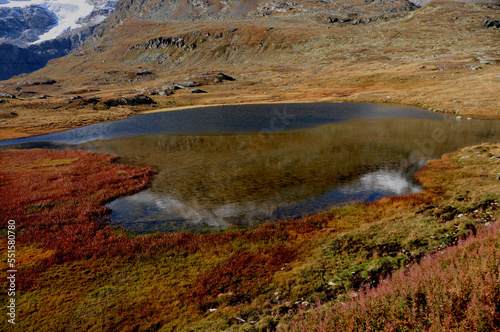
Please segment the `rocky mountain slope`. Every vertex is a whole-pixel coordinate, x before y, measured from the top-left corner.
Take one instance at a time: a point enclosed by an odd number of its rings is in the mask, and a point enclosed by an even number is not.
[[[250,0],[246,1],[238,0],[173,0],[169,1],[161,0],[121,0],[117,4],[115,13],[110,21],[116,23],[122,22],[131,17],[139,19],[165,22],[172,21],[219,21],[244,18],[253,18],[301,14],[322,14],[327,15],[336,14],[345,19],[364,16],[372,17],[390,13],[413,10],[418,7],[406,0],[346,0],[342,1],[328,0],[300,0],[296,1],[278,0]]]
[[[7,79],[16,74],[31,72],[43,67],[51,59],[63,56],[76,49],[91,35],[101,36],[104,32],[114,28],[131,18],[164,22],[220,21],[245,18],[250,19],[266,17],[293,15],[321,15],[328,23],[349,22],[353,24],[368,23],[400,13],[412,11],[423,5],[427,4],[429,0],[315,0],[288,1],[284,0],[173,0],[122,0],[117,3],[116,14],[107,22],[97,27],[114,9],[116,0],[89,0],[85,1],[71,0],[48,1],[44,0],[27,0],[15,1],[3,0],[0,4],[0,45],[0,57],[4,60],[0,67],[0,79]],[[492,2],[497,0],[481,0]],[[479,0],[464,0],[471,2]]]
[[[37,5],[31,5],[23,8],[19,7],[0,7],[0,41],[9,42],[20,45],[38,40],[39,36],[49,31],[52,27],[56,26],[58,22],[56,14],[44,7]]]
[[[411,0],[412,3],[419,6],[424,6],[432,2],[444,2],[442,1],[451,2],[470,3],[482,3],[497,4],[500,2],[497,0]]]
[[[0,5],[0,60],[0,79],[6,79],[21,73],[27,73],[42,68],[51,59],[63,56],[82,45],[85,40],[94,33],[94,28],[104,20],[114,9],[115,0],[89,0],[85,1],[67,0],[49,1],[45,0],[23,1],[11,1],[4,0]]]

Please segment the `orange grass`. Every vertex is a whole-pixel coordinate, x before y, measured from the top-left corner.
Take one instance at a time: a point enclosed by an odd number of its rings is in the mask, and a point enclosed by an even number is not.
[[[476,164],[460,165],[456,156],[451,155],[425,168],[417,175],[426,189],[423,193],[399,197],[385,198],[373,203],[348,206],[296,220],[262,224],[254,228],[230,230],[216,234],[175,233],[132,236],[119,227],[112,227],[103,223],[109,212],[103,204],[116,197],[134,192],[147,186],[153,173],[151,169],[118,164],[113,156],[79,151],[53,151],[41,150],[0,152],[0,214],[16,221],[20,263],[19,267],[19,315],[25,317],[18,325],[26,331],[51,330],[194,330],[215,331],[231,329],[273,329],[282,317],[297,310],[296,302],[343,299],[344,294],[368,285],[376,286],[379,277],[389,275],[393,270],[412,262],[419,262],[424,253],[453,244],[462,236],[476,231],[475,218],[488,218],[496,198],[483,197],[493,190],[488,163],[494,163],[489,154],[496,153],[493,146],[485,145],[476,150],[460,152],[477,155]],[[480,188],[471,186],[472,181],[484,181]],[[467,218],[457,218],[458,213],[466,214]],[[4,234],[0,245],[7,246]],[[335,280],[336,286],[329,286],[329,280]],[[418,233],[411,233],[416,226]]]

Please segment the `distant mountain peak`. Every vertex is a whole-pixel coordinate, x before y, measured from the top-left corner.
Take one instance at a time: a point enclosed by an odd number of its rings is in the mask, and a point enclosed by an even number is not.
[[[113,11],[117,0],[0,0],[0,80],[7,79],[14,75],[26,73],[42,68],[48,60],[66,55],[74,49],[82,45],[86,38],[93,34],[94,28],[106,19]]]
[[[18,46],[24,46],[35,43],[39,43],[56,38],[69,31],[91,25],[94,26],[100,23],[114,10],[114,6],[117,0],[89,0],[85,1],[77,0],[0,0],[0,41],[14,44]]]

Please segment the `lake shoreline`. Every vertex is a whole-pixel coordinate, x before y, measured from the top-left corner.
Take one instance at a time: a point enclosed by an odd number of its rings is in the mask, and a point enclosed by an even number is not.
[[[238,324],[234,319],[251,312],[256,325],[264,328],[275,326],[284,318],[306,309],[318,299],[325,301],[349,301],[363,285],[373,284],[392,270],[417,263],[428,254],[443,252],[484,225],[489,226],[498,219],[500,201],[497,173],[500,144],[482,144],[446,155],[420,170],[416,177],[424,188],[424,192],[403,196],[387,197],[370,204],[358,204],[337,208],[297,220],[263,224],[254,228],[211,234],[176,233],[132,236],[119,228],[99,224],[89,215],[71,222],[52,218],[56,215],[69,213],[68,205],[80,204],[66,199],[60,190],[52,200],[35,205],[29,200],[22,204],[2,204],[3,214],[15,218],[23,228],[19,233],[19,259],[21,280],[18,311],[25,319],[19,322],[20,328],[33,329],[48,328],[58,330],[67,325],[67,317],[76,315],[77,321],[86,321],[89,329],[93,326],[103,327],[102,322],[92,320],[98,315],[110,330],[128,324],[145,326],[153,320],[164,327],[211,330]],[[79,182],[86,188],[88,180],[85,174],[72,174],[80,166],[101,168],[93,175],[106,174],[107,180],[125,195],[131,188],[122,188],[116,180],[125,177],[133,181],[137,191],[145,186],[152,171],[115,163],[109,156],[103,165],[102,156],[86,152],[32,150],[28,151],[1,151],[3,168],[11,178],[20,179],[16,172],[29,172],[30,176],[43,177],[50,181],[52,174],[66,174],[61,180],[72,184],[66,187],[56,183],[58,188],[72,191]],[[28,316],[32,304],[42,292],[47,305]],[[104,211],[100,205],[107,198],[90,193],[91,200],[97,200],[97,206],[84,198],[96,211]],[[87,311],[89,304],[106,304],[105,310]],[[66,304],[62,310],[54,311],[53,307],[64,298]],[[159,307],[147,306],[150,297],[163,304]],[[94,190],[111,192],[106,188],[92,181]],[[143,306],[136,304],[138,288],[141,292]],[[14,206],[28,218],[22,217],[12,210]],[[111,297],[102,292],[115,292],[118,296]],[[54,223],[52,228],[43,227],[45,222]],[[187,313],[194,319],[189,322],[184,319]],[[16,195],[2,196],[15,201]],[[14,156],[37,154],[32,158]],[[25,197],[20,190],[13,190],[18,195]],[[12,189],[10,183],[1,190]],[[134,174],[143,176],[138,182]],[[7,246],[7,238],[0,241]]]
[[[37,137],[0,142],[1,149],[23,148],[76,149],[119,155],[122,162],[138,166],[148,165],[159,171],[152,185],[154,189],[146,194],[133,195],[112,203],[114,225],[121,225],[134,232],[145,233],[258,223],[274,219],[293,219],[320,212],[347,202],[371,202],[380,198],[413,191],[411,184],[414,174],[423,162],[467,146],[479,144],[489,139],[493,143],[500,143],[500,121],[459,121],[417,108],[371,103],[269,103],[228,106],[201,107],[190,110],[141,114],[127,119]]]
[[[50,111],[47,107],[42,111],[36,107],[30,108],[11,108],[17,116],[4,118],[4,127],[0,130],[0,141],[19,138],[35,136],[73,129],[93,124],[114,121],[127,118],[134,115],[155,113],[211,107],[222,106],[255,105],[301,103],[307,104],[312,103],[364,103],[390,105],[406,107],[414,107],[426,111],[449,116],[455,114],[438,109],[427,109],[420,104],[409,101],[405,104],[405,98],[396,101],[396,98],[381,100],[377,98],[357,98],[319,97],[297,98],[283,96],[280,100],[270,99],[268,95],[264,100],[253,95],[242,96],[242,99],[248,98],[248,100],[235,103],[233,98],[226,103],[206,103],[202,98],[198,104],[168,107],[161,105],[157,109],[153,109],[149,106],[141,106],[132,108],[122,107],[114,107],[97,111],[86,109],[82,110],[76,119],[72,119],[74,113]],[[459,115],[468,118],[491,120],[500,119],[500,114],[478,114],[474,112],[461,111]]]

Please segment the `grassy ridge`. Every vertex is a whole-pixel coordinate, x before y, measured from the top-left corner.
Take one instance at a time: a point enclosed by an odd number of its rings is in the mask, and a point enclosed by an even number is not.
[[[500,248],[499,225],[491,223],[498,217],[499,193],[500,149],[487,145],[472,148],[468,148],[433,163],[418,174],[418,179],[426,185],[426,191],[440,196],[437,204],[429,202],[421,209],[417,209],[417,214],[438,217],[441,223],[453,222],[453,228],[442,228],[446,232],[434,246],[435,250],[416,265],[406,265],[404,269],[391,276],[392,267],[397,259],[397,254],[378,265],[378,269],[386,267],[386,272],[370,280],[370,268],[366,262],[362,262],[364,277],[372,282],[367,284],[358,272],[347,277],[351,286],[363,286],[361,292],[339,297],[323,306],[318,305],[315,310],[302,311],[290,321],[282,324],[278,331],[412,331],[416,330],[437,331],[496,331],[500,326]],[[354,256],[366,254],[368,249],[359,244],[363,232],[356,231],[341,237],[342,241],[330,243],[330,247],[339,248],[339,243],[344,244],[343,250]],[[415,250],[408,250],[414,240],[403,249],[395,242],[385,242],[387,248],[392,244],[391,250],[402,252],[409,257],[415,257]],[[378,241],[382,240],[374,228],[370,226],[369,231]],[[418,256],[422,256],[425,243],[420,239]],[[432,233],[426,241],[435,240],[439,235]],[[490,168],[489,174],[482,172],[481,167]],[[448,181],[447,190],[440,185]],[[429,227],[418,232],[429,231],[433,228]],[[457,220],[467,221],[458,225]],[[464,237],[468,234],[473,234],[469,239]],[[448,249],[449,244],[458,244]]]
[[[323,307],[319,305],[315,311],[303,312],[290,322],[281,326],[280,331],[414,331],[497,331],[500,325],[500,249],[499,224],[488,227],[482,227],[476,236],[459,242],[457,246],[448,249],[444,252],[428,256],[418,265],[400,272],[385,280],[376,288],[360,293],[359,297],[348,303],[334,303]]]
[[[171,330],[200,330],[205,331],[274,329],[283,318],[294,314],[318,300],[348,302],[358,289],[376,285],[380,277],[387,276],[394,270],[417,262],[428,253],[441,251],[461,238],[475,232],[479,226],[497,219],[499,183],[497,179],[500,145],[485,144],[449,155],[422,170],[417,177],[427,190],[415,195],[383,199],[374,203],[343,207],[297,220],[260,225],[254,228],[228,230],[217,234],[178,233],[131,236],[121,229],[98,222],[105,214],[102,204],[116,195],[138,190],[147,184],[152,171],[113,163],[113,157],[85,152],[27,151],[0,152],[1,214],[19,219],[18,256],[21,281],[18,298],[19,326],[25,331],[48,330],[94,331]],[[1,238],[1,245],[6,248],[6,238]]]

